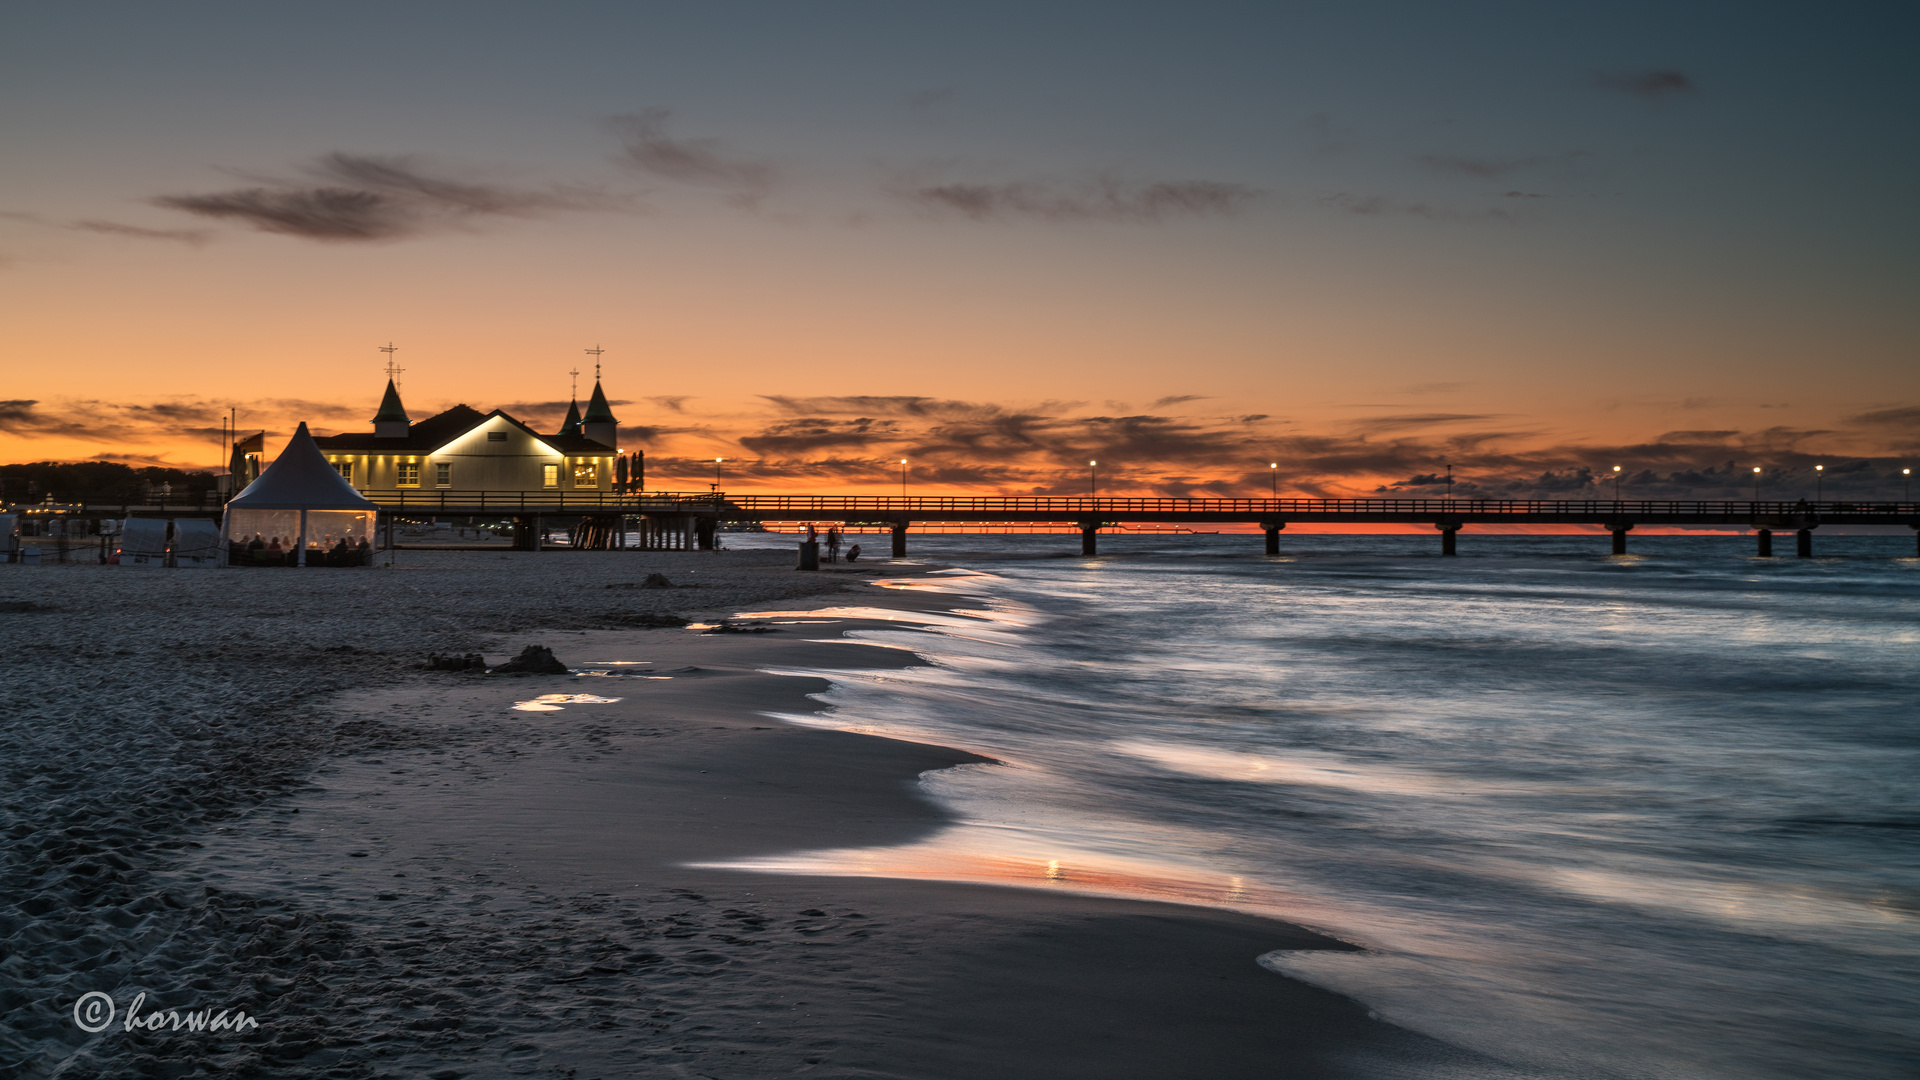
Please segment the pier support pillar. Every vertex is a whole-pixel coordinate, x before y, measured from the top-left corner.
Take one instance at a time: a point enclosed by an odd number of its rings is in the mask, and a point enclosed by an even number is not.
[[[1095,521],[1082,521],[1080,525],[1082,537],[1082,548],[1081,555],[1086,556],[1097,556],[1097,533],[1102,523]]]
[[[1435,527],[1442,532],[1442,556],[1457,556],[1456,536],[1464,523],[1457,521],[1443,521],[1436,522]]]
[[[1612,547],[1611,554],[1616,555],[1627,555],[1627,533],[1633,529],[1634,525],[1630,522],[1606,522],[1605,527],[1612,533]]]
[[[895,558],[904,558],[907,554],[907,534],[910,522],[901,521],[893,524],[891,530],[891,555]]]
[[[715,551],[715,536],[717,525],[717,518],[701,516],[695,519],[699,550],[706,551]]]
[[[1757,556],[1769,558],[1773,556],[1772,543],[1772,531],[1768,529],[1760,529],[1756,531],[1757,543]]]
[[[1279,546],[1279,534],[1286,526],[1285,521],[1264,521],[1260,523],[1265,535],[1265,554],[1269,556],[1276,556],[1280,553]]]
[[[1812,545],[1812,528],[1801,528],[1796,531],[1796,555],[1800,558],[1809,558],[1813,556]]]

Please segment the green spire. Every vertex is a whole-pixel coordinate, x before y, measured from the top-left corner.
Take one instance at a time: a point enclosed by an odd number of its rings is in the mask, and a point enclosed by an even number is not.
[[[570,403],[569,409],[559,435],[579,435],[582,421],[577,402]]]
[[[611,412],[610,407],[597,378],[587,411],[582,422],[587,423],[617,423],[617,419]]]
[[[393,421],[408,422],[409,418],[403,406],[397,389],[392,379],[390,378],[378,412],[373,422]]]

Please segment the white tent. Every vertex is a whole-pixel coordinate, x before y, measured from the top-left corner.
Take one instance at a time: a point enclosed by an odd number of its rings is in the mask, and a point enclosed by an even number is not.
[[[225,535],[229,543],[245,551],[256,538],[270,548],[270,539],[289,555],[304,553],[304,558],[289,558],[288,564],[327,565],[326,552],[342,540],[355,549],[362,540],[371,545],[375,539],[378,507],[355,491],[326,460],[303,421],[279,456],[252,483],[226,504]],[[257,556],[242,561],[263,562]]]

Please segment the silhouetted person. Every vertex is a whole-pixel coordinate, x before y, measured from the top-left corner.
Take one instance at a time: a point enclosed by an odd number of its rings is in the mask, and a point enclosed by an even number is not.
[[[837,562],[841,538],[838,528],[830,527],[827,533],[828,562]]]
[[[860,554],[861,548],[859,544],[854,544],[849,549],[847,555],[847,560],[850,564],[856,562]]]

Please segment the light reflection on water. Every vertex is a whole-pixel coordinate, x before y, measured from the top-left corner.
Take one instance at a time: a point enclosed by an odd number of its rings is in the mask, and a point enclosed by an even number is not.
[[[993,576],[944,582],[986,603],[982,611],[867,622],[850,637],[927,654],[937,667],[833,675],[832,714],[796,720],[957,745],[1009,763],[929,773],[922,782],[962,823],[920,844],[880,850],[804,853],[756,862],[763,869],[989,881],[1220,905],[1281,915],[1371,947],[1367,954],[1285,953],[1265,963],[1355,995],[1392,1019],[1553,1072],[1629,1076],[1904,1076],[1920,1054],[1913,1016],[1920,993],[1920,672],[1920,569],[1907,538],[1821,539],[1849,559],[1754,561],[1744,539],[1638,538],[1631,560],[1592,554],[1593,538],[1475,538],[1472,557],[1432,559],[1422,537],[1300,537],[1288,559],[1248,557],[1245,536],[1107,540],[1120,558],[993,561]],[[920,540],[984,559],[1060,541],[953,537]]]

